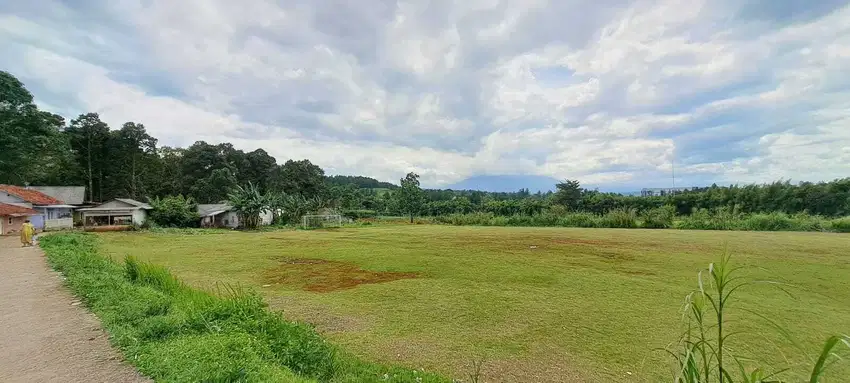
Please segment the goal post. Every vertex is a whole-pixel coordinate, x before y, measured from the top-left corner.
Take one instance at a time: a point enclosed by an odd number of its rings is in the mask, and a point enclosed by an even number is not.
[[[302,217],[302,228],[307,229],[329,228],[338,227],[342,227],[342,215],[330,214],[328,215],[306,215]]]

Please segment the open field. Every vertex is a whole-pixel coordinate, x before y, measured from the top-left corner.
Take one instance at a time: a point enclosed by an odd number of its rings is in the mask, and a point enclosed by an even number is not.
[[[662,353],[654,350],[676,340],[682,325],[681,305],[684,295],[696,287],[696,273],[717,258],[727,244],[736,265],[751,266],[745,273],[750,278],[778,280],[791,284],[791,297],[774,286],[756,285],[743,289],[732,309],[749,307],[785,326],[813,357],[830,334],[850,333],[850,235],[816,233],[661,231],[638,230],[381,225],[369,227],[323,231],[284,231],[259,233],[209,232],[196,235],[157,233],[101,233],[103,251],[118,259],[130,255],[165,266],[192,285],[206,288],[219,281],[249,285],[262,292],[274,308],[283,310],[288,317],[310,321],[334,342],[368,359],[424,368],[464,379],[473,360],[484,359],[484,381],[656,381],[669,377],[669,364]],[[735,350],[772,366],[811,365],[804,355],[752,314],[737,310],[730,328],[748,331],[731,341]],[[850,369],[846,361],[827,376],[848,376]]]

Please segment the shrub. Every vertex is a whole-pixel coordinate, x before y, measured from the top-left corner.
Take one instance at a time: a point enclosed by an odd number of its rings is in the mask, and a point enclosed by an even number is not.
[[[732,209],[726,208],[721,208],[710,211],[706,209],[694,209],[691,215],[682,217],[675,225],[676,229],[697,230],[736,230],[740,225],[740,215]]]
[[[674,206],[670,205],[665,205],[665,206],[648,210],[641,214],[642,227],[656,229],[664,229],[673,227],[676,211]]]
[[[559,226],[568,227],[572,227],[589,228],[598,227],[598,222],[600,217],[592,213],[580,212],[568,214],[560,218],[559,223],[558,221]]]
[[[371,219],[377,217],[377,212],[374,210],[364,210],[345,210],[341,212],[341,215],[346,218],[353,220],[364,219]]]
[[[598,222],[599,227],[608,228],[634,228],[638,227],[637,216],[637,211],[633,208],[629,209],[615,209],[610,211],[601,217]]]
[[[155,198],[149,201],[153,209],[150,215],[150,219],[159,226],[166,227],[198,227],[200,218],[197,213],[197,206],[191,197],[186,197],[180,195],[176,196],[169,196],[162,198]]]
[[[829,222],[829,227],[831,231],[842,233],[850,233],[850,217],[845,217],[841,218],[835,219]]]
[[[787,214],[775,212],[774,213],[764,214],[753,214],[743,218],[739,224],[737,225],[740,230],[755,231],[779,231],[798,230],[798,226]]]

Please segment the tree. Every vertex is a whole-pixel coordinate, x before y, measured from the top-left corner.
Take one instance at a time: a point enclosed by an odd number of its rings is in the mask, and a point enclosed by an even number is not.
[[[21,184],[44,183],[63,185],[73,181],[75,167],[71,157],[67,139],[61,132],[65,124],[65,119],[58,115],[38,110],[37,106],[33,104],[33,96],[18,79],[7,72],[0,71],[0,183]]]
[[[411,172],[406,175],[400,182],[401,186],[396,193],[401,210],[410,216],[410,223],[413,223],[414,215],[419,213],[422,207],[424,201],[423,192],[420,186],[419,175]]]
[[[214,169],[208,177],[199,180],[191,187],[191,195],[198,201],[202,203],[219,203],[228,199],[230,193],[237,187],[238,183],[235,177],[232,173],[229,168]]]
[[[152,175],[149,187],[149,194],[156,196],[176,195],[182,193],[190,187],[185,185],[182,170],[183,155],[186,149],[180,148],[164,147],[158,148],[156,159],[149,164],[150,168],[149,170]]]
[[[260,191],[264,191],[268,190],[271,178],[277,167],[275,158],[271,156],[263,149],[257,149],[244,155],[237,177],[240,183],[244,184],[249,182],[255,185]]]
[[[180,195],[176,196],[170,196],[162,198],[155,198],[150,200],[150,203],[153,208],[150,219],[157,224],[164,227],[194,227],[198,226],[200,217],[197,212],[197,206],[191,197],[186,197]]]
[[[182,192],[193,195],[198,201],[202,201],[207,200],[199,195],[194,193],[194,189],[198,187],[200,181],[210,177],[213,171],[223,169],[227,169],[230,175],[235,176],[236,169],[228,160],[226,152],[233,147],[229,145],[212,145],[203,141],[199,141],[184,150],[182,154],[181,167],[182,185],[187,189]]]
[[[324,180],[324,171],[318,166],[305,159],[300,161],[289,160],[277,169],[271,181],[272,188],[277,191],[281,191],[287,194],[299,194],[308,198],[316,196],[325,196],[326,192],[326,186]]]
[[[109,197],[115,197],[128,196],[134,199],[140,199],[148,194],[149,189],[153,189],[153,178],[154,162],[158,160],[156,153],[156,146],[157,140],[147,133],[144,125],[131,122],[126,122],[120,130],[111,132],[107,147],[110,160],[105,194]]]
[[[582,195],[582,191],[580,183],[578,180],[565,180],[564,182],[556,184],[557,191],[553,196],[553,201],[555,204],[562,205],[571,210],[575,210],[578,208]]]
[[[241,226],[247,229],[254,230],[258,228],[260,224],[260,213],[270,210],[270,202],[267,196],[263,195],[255,185],[250,183],[246,186],[236,186],[228,196],[228,200],[231,205],[239,216]]]
[[[64,132],[68,135],[71,147],[75,155],[76,160],[82,171],[82,179],[86,180],[90,201],[96,201],[95,196],[98,196],[98,200],[102,200],[103,194],[103,180],[108,161],[107,142],[110,136],[110,131],[107,124],[101,121],[97,113],[82,114],[76,119],[71,121],[70,125]]]

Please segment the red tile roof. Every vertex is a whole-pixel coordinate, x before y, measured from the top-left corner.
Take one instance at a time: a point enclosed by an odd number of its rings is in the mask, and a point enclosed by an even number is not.
[[[9,194],[17,196],[27,202],[37,205],[50,205],[63,204],[63,202],[36,190],[23,188],[18,186],[10,185],[4,185],[0,184],[0,190]]]
[[[0,216],[7,216],[11,215],[16,216],[20,216],[39,215],[40,213],[35,210],[23,207],[8,204],[0,203]]]

